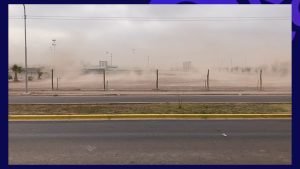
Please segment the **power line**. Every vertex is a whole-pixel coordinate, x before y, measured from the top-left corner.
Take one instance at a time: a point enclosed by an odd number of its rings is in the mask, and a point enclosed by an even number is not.
[[[74,16],[27,16],[27,19],[44,20],[89,20],[110,21],[231,21],[252,20],[256,20],[254,21],[260,20],[264,20],[262,21],[269,20],[288,20],[291,18],[287,17],[247,17],[249,16],[241,17],[225,17],[221,16],[215,17],[179,17],[181,18],[167,17],[156,18],[150,17],[94,17],[88,16],[90,17]],[[9,19],[23,19],[23,17],[13,16],[14,17],[9,17]]]

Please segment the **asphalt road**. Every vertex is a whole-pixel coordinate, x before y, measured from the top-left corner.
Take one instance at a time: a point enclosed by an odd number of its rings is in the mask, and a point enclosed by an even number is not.
[[[125,120],[113,121],[55,121],[9,122],[9,164],[291,164],[291,120],[146,120]]]
[[[180,96],[172,95],[144,95],[140,96],[9,96],[9,104],[32,104],[36,103],[43,104],[70,104],[83,103],[87,104],[106,103],[145,103],[168,102],[178,102]],[[291,95],[180,95],[182,102],[291,102]]]

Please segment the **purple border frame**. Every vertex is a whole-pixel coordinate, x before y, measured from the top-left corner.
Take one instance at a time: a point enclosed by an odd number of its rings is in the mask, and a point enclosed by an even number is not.
[[[299,63],[300,51],[300,0],[130,0],[57,0],[1,0],[0,3],[1,6],[0,11],[2,23],[0,27],[1,56],[0,59],[1,67],[0,76],[1,80],[0,87],[0,98],[2,98],[0,103],[1,107],[0,120],[0,132],[2,136],[0,140],[0,169],[11,168],[85,168],[128,168],[126,167],[135,168],[154,168],[168,167],[177,168],[199,168],[197,167],[206,168],[262,168],[299,168],[299,154],[300,150],[297,143],[300,142],[298,134],[296,131],[299,127],[300,114],[297,114],[299,107],[297,105],[300,95],[299,84],[300,86],[299,80],[300,67],[296,65]],[[292,4],[292,113],[292,165],[236,165],[206,165],[196,166],[192,165],[182,166],[165,165],[161,166],[160,165],[150,166],[138,166],[140,165],[133,166],[103,165],[105,166],[97,165],[93,166],[89,165],[77,165],[79,166],[71,165],[37,165],[33,166],[29,165],[8,165],[8,86],[7,81],[8,75],[6,71],[8,70],[8,4],[24,4],[22,3],[29,4],[146,4],[150,3],[151,4]]]

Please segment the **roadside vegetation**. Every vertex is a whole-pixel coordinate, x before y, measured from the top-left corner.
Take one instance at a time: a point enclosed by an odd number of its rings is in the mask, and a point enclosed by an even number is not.
[[[11,69],[14,74],[14,78],[13,78],[15,82],[19,81],[18,77],[18,73],[19,74],[23,71],[22,67],[15,64],[11,67]]]
[[[27,115],[29,114],[38,115],[65,114],[144,114],[209,114],[282,114],[280,113],[291,114],[291,104],[287,103],[248,103],[183,103],[179,104],[173,103],[162,103],[160,104],[92,104],[71,104],[41,105],[43,104],[27,105],[13,104],[9,105],[9,115]]]

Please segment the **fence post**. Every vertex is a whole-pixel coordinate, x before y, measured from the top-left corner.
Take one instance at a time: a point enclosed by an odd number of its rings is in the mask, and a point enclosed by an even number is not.
[[[51,71],[52,76],[51,74],[52,78],[52,90],[54,90],[54,86],[53,77],[53,68]]]
[[[262,92],[262,68],[260,71],[260,89]]]
[[[209,70],[208,68],[207,77],[207,90],[209,90]]]
[[[105,69],[103,69],[103,84],[104,92],[106,89],[106,84],[105,73]]]
[[[108,80],[106,80],[106,89],[109,90]]]
[[[158,84],[158,68],[156,71],[156,90],[158,90],[159,89]]]
[[[59,78],[57,76],[57,91],[58,89],[58,82]]]

